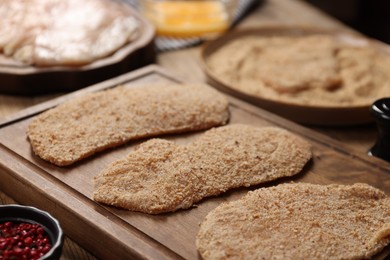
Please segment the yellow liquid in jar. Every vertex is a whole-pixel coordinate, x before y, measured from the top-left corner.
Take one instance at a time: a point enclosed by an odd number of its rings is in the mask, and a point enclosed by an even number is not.
[[[213,0],[207,1],[186,1],[166,1],[150,3],[145,14],[151,22],[155,24],[157,33],[159,35],[177,37],[190,37],[203,36],[209,34],[218,34],[228,29],[229,25],[229,16],[225,7],[221,2]]]

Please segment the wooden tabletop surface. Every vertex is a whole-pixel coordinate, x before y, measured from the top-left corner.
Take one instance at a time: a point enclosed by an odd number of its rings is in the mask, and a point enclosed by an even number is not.
[[[303,1],[297,0],[268,0],[253,9],[234,29],[239,30],[243,28],[251,28],[266,25],[281,24],[314,25],[332,29],[345,30],[350,30],[350,29]],[[184,79],[189,82],[205,82],[205,76],[199,65],[200,53],[201,46],[194,47],[159,53],[158,54],[156,63],[172,72],[180,78]],[[349,127],[311,127],[319,132],[332,137],[351,147],[358,153],[368,156],[367,152],[374,143],[376,139],[377,132],[375,124]],[[23,97],[0,95],[0,117],[6,117],[23,109],[53,98],[61,94],[52,95],[33,97]],[[61,259],[95,259],[93,255],[77,245],[78,244],[66,237]],[[4,204],[17,203],[0,191],[0,204]]]

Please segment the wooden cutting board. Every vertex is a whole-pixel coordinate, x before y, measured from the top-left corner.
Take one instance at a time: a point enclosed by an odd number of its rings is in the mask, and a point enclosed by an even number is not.
[[[47,163],[33,155],[30,145],[25,134],[28,124],[35,115],[66,100],[92,92],[123,84],[130,88],[136,85],[163,82],[175,84],[182,81],[159,67],[153,65],[109,80],[30,108],[0,122],[0,189],[22,204],[32,205],[48,211],[58,218],[67,235],[101,258],[108,259],[139,258],[162,259],[200,259],[195,247],[195,239],[200,223],[207,213],[222,202],[238,198],[250,190],[289,181],[325,184],[335,183],[348,184],[359,182],[365,182],[390,193],[390,164],[377,158],[355,154],[341,143],[254,106],[229,96],[231,117],[230,123],[244,123],[259,126],[279,126],[303,137],[312,144],[313,159],[298,176],[288,178],[249,188],[236,189],[221,196],[205,199],[190,209],[162,215],[149,215],[105,206],[92,201],[93,185],[93,177],[111,162],[129,153],[138,142],[132,142],[127,145],[104,152],[69,167],[61,168]],[[164,136],[183,144],[195,139],[200,133]],[[389,249],[381,254],[389,255]]]

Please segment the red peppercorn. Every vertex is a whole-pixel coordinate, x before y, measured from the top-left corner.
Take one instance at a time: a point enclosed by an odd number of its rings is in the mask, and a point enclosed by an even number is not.
[[[8,221],[10,222],[5,222],[4,225],[5,228],[9,228],[12,227],[13,223],[12,225],[12,222]]]
[[[51,245],[50,240],[43,227],[39,224],[35,224],[16,222],[7,221],[7,222],[0,223],[0,260],[13,259],[37,259],[41,257],[45,254],[51,249]]]
[[[28,246],[32,244],[33,243],[33,239],[30,237],[26,237],[23,241],[25,244],[26,245]]]
[[[37,229],[37,233],[40,234],[44,234],[45,231],[44,230],[42,227],[38,227]]]

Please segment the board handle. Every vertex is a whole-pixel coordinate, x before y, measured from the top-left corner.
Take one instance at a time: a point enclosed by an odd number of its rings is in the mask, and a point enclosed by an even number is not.
[[[374,118],[376,122],[378,130],[378,136],[376,142],[373,147],[369,150],[368,154],[374,156],[375,156],[390,162],[390,98],[383,98],[374,102],[371,107],[371,114]]]

